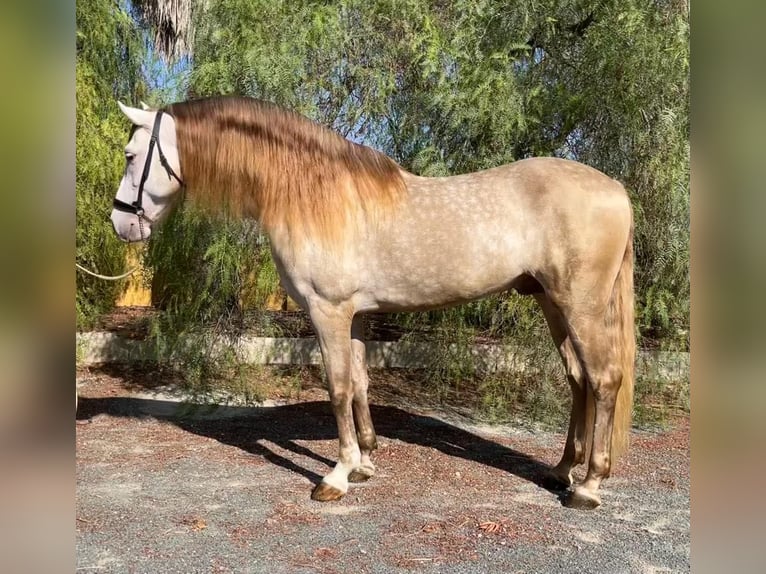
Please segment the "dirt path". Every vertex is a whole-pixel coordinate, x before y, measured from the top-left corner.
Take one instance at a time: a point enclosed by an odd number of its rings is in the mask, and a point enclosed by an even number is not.
[[[456,424],[433,410],[375,405],[372,410],[381,448],[374,455],[378,474],[366,484],[355,485],[341,502],[322,504],[309,500],[310,490],[332,463],[336,449],[334,421],[323,393],[314,388],[300,394],[292,404],[251,408],[191,409],[156,395],[127,390],[121,377],[101,375],[83,378],[77,429],[77,566],[79,572],[193,573],[258,572],[270,573],[515,572],[688,572],[690,559],[689,464],[689,429],[686,420],[665,434],[635,433],[631,453],[604,487],[602,507],[590,513],[563,508],[556,495],[539,486],[546,466],[556,461],[563,445],[563,435]]]

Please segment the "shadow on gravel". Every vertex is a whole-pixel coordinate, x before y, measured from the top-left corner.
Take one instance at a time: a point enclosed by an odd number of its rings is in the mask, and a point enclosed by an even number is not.
[[[308,456],[332,468],[334,462],[294,442],[296,440],[326,440],[337,439],[337,431],[329,402],[318,401],[271,407],[236,407],[180,404],[176,402],[147,399],[119,397],[94,399],[82,397],[79,403],[77,419],[88,419],[102,413],[118,417],[152,417],[170,422],[187,431],[242,449],[307,478],[316,484],[320,482],[322,477],[267,448],[263,443],[267,441],[300,455]],[[497,468],[531,482],[556,494],[561,494],[545,481],[549,466],[523,453],[493,442],[432,417],[412,414],[395,407],[371,405],[371,412],[378,435],[438,450],[446,454]]]

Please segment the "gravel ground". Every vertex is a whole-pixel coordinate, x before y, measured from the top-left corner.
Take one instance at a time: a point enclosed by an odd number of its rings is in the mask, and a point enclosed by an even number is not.
[[[81,376],[77,434],[77,570],[81,572],[192,573],[315,573],[660,572],[682,572],[690,570],[690,534],[689,423],[683,419],[663,433],[634,432],[632,450],[603,488],[603,505],[593,512],[564,509],[556,494],[541,487],[545,469],[559,458],[564,438],[561,434],[478,426],[455,420],[438,409],[410,405],[406,409],[376,401],[372,409],[381,447],[375,452],[376,476],[365,484],[353,485],[343,501],[321,504],[308,499],[312,487],[331,466],[337,447],[334,420],[322,390],[308,389],[287,402],[258,407],[191,408],[166,395],[136,389],[119,374]]]

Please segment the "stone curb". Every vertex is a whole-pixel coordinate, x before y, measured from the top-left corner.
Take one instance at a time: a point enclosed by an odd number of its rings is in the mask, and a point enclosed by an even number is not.
[[[236,344],[235,352],[245,363],[269,365],[321,365],[321,353],[316,339],[242,336]],[[128,339],[111,332],[96,331],[76,334],[77,364],[83,366],[117,362],[125,363],[150,361],[152,356],[151,341]],[[366,342],[368,366],[379,368],[428,368],[428,358],[440,353],[449,352],[457,354],[459,350],[455,344],[444,350],[433,343],[402,340],[394,342],[374,341]],[[689,353],[660,351],[640,350],[638,354],[637,369],[639,374],[655,379],[679,380],[689,378]],[[515,353],[511,346],[497,344],[477,344],[471,350],[471,355],[481,369],[492,372],[514,370],[522,373],[530,366],[522,353]],[[222,351],[225,344],[219,343]]]

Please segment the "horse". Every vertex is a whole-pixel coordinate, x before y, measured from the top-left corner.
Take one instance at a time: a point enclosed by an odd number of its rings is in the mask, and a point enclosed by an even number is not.
[[[564,506],[589,510],[602,504],[598,488],[628,444],[632,408],[635,353],[633,275],[633,214],[629,198],[620,182],[582,163],[554,157],[527,158],[484,171],[448,177],[421,177],[408,172],[383,153],[353,142],[292,111],[256,99],[228,96],[177,102],[158,110],[136,109],[117,103],[133,126],[125,151],[126,167],[114,201],[111,221],[122,241],[146,241],[181,196],[205,209],[235,217],[256,219],[269,237],[272,254],[284,289],[309,315],[321,349],[339,441],[338,464],[311,490],[314,501],[338,500],[348,492],[349,483],[369,480],[376,471],[370,455],[378,445],[369,407],[363,321],[365,314],[438,309],[512,289],[536,297],[564,366],[572,394],[570,421],[562,457],[547,477],[561,490]],[[573,480],[573,468],[587,461],[587,474],[580,483]]]

